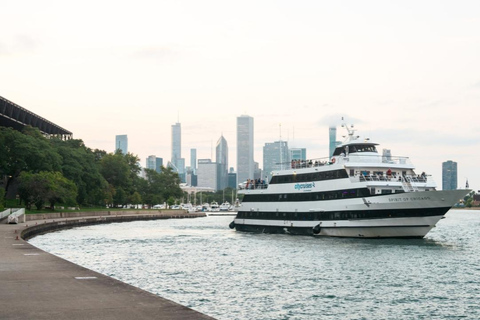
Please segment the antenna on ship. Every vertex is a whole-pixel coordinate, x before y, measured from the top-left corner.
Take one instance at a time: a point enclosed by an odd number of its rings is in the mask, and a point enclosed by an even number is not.
[[[349,127],[344,120],[344,117],[342,117],[342,123],[341,127],[343,127],[347,130],[348,134],[348,135],[347,139],[352,140],[358,138],[358,136],[356,137],[354,137],[354,134],[356,130],[355,131],[354,126],[352,123]]]

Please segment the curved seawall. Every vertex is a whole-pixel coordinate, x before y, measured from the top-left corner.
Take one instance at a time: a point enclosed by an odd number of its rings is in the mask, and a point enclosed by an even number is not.
[[[37,215],[41,220],[28,219],[26,224],[0,224],[0,319],[6,319],[202,319],[214,319],[210,317],[171,301],[67,261],[39,249],[24,240],[40,234],[73,227],[105,223],[177,218],[192,218],[204,216],[203,214],[191,214],[180,212],[165,212],[145,213],[140,211],[136,213],[125,212],[92,216],[80,216],[88,213],[74,213],[78,216],[70,219],[65,212],[61,218],[43,220],[43,216]]]

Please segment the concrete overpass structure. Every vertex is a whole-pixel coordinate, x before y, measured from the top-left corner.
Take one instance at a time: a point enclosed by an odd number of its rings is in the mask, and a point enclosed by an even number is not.
[[[0,96],[0,126],[9,127],[21,131],[24,127],[29,125],[39,129],[42,133],[48,137],[54,136],[59,137],[64,140],[72,138],[73,134],[69,131],[34,113]]]

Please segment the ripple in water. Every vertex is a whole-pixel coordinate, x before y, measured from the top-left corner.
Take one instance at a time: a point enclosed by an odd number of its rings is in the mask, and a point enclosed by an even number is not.
[[[228,225],[234,217],[211,217],[195,219],[146,221],[82,227],[39,236],[30,241],[35,246],[78,264],[172,300],[219,319],[464,319],[480,319],[480,309],[477,301],[480,296],[479,276],[480,272],[480,211],[452,211],[422,240],[384,240],[320,238],[301,236],[240,233],[229,229]]]

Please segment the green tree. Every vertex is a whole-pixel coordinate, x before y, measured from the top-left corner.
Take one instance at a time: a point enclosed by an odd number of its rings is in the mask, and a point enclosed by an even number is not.
[[[145,170],[146,176],[145,183],[142,188],[144,202],[149,205],[160,204],[167,201],[167,199],[172,198],[174,204],[176,199],[183,197],[183,192],[179,185],[180,181],[178,174],[171,169],[162,167],[162,171],[159,173],[154,170],[147,169]]]
[[[39,130],[31,127],[24,127],[23,133],[10,128],[0,127],[0,175],[7,176],[7,182],[5,188],[5,193],[8,194],[9,188],[20,175],[23,172],[33,172],[37,173],[41,171],[60,171],[61,167],[61,158],[46,138],[42,136]]]
[[[33,203],[39,211],[47,201],[53,209],[57,202],[69,205],[75,205],[76,203],[75,199],[77,195],[77,188],[73,182],[67,179],[59,172],[52,172],[42,171],[38,173],[22,172],[19,178],[19,193],[21,198],[25,203],[26,207],[30,209]]]
[[[137,205],[138,204],[142,204],[142,198],[139,192],[135,191],[130,197],[130,203],[133,204]]]
[[[115,194],[113,197],[113,202],[114,206],[123,205],[127,204],[128,197],[126,192],[125,191],[122,187],[118,187],[116,190]]]
[[[82,140],[68,140],[64,141],[59,139],[53,139],[52,143],[60,156],[62,157],[62,162],[61,166],[63,175],[74,182],[78,189],[77,202],[82,205],[96,205],[103,204],[108,190],[108,184],[100,172],[100,166],[93,151],[85,146]]]

